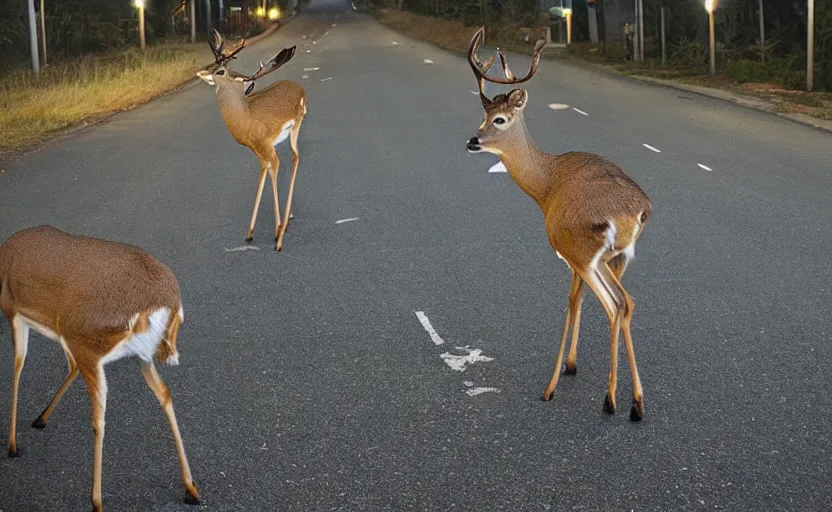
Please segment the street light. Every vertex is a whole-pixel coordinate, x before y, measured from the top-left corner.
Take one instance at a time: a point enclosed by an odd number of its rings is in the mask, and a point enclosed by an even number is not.
[[[138,9],[139,25],[140,48],[144,50],[146,45],[145,36],[145,0],[134,0],[135,5]]]
[[[705,8],[709,15],[709,47],[710,75],[716,75],[715,56],[715,35],[714,12],[716,9],[718,0],[705,0]]]
[[[807,92],[812,92],[813,89],[814,73],[814,0],[808,0],[807,41]]]
[[[268,14],[268,18],[271,20],[275,20],[279,18],[280,13],[279,9],[275,7],[270,9]]]
[[[571,44],[572,36],[572,8],[564,8],[562,12],[566,16],[567,22],[567,44]]]

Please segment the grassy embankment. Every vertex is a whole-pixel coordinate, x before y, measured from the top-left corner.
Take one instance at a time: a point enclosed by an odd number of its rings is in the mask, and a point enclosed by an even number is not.
[[[705,49],[692,47],[676,49],[678,57],[675,62],[665,67],[656,62],[641,64],[624,62],[624,49],[619,45],[608,45],[607,55],[601,55],[597,48],[587,43],[576,43],[571,45],[568,51],[547,52],[546,56],[594,63],[619,73],[636,77],[647,77],[721,90],[765,100],[773,104],[778,112],[807,114],[820,119],[832,120],[832,93],[826,92],[807,93],[799,90],[799,78],[783,72],[783,63],[773,61],[764,66],[756,62],[745,60],[733,63],[726,68],[725,73],[712,77],[707,72],[707,67],[697,67],[686,61],[700,61],[699,54]],[[462,22],[442,19],[389,9],[382,9],[371,13],[381,22],[394,29],[455,52],[466,52],[474,27],[465,27]],[[489,45],[498,45],[508,50],[527,54],[531,53],[532,45],[519,40],[518,26],[490,27],[487,36]],[[686,58],[687,52],[696,54]]]

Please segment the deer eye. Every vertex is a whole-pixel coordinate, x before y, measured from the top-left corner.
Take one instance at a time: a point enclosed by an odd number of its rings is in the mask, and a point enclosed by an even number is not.
[[[220,70],[215,73],[216,74],[220,76],[224,75],[225,73],[225,71],[224,70]]]
[[[502,117],[495,117],[493,121],[494,124],[501,125],[505,123],[506,123],[506,118]]]

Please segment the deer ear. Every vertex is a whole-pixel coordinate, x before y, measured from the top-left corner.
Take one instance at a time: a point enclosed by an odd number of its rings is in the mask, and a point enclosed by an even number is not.
[[[509,106],[515,109],[522,111],[525,107],[527,103],[528,95],[527,91],[524,89],[515,89],[510,91],[507,98]]]

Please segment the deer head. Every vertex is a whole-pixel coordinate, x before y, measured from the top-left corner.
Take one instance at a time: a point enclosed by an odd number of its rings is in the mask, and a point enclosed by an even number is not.
[[[488,152],[500,155],[512,144],[527,137],[523,115],[528,99],[528,90],[518,88],[491,98],[485,95],[484,90],[485,81],[506,85],[520,84],[529,80],[534,76],[538,68],[545,43],[542,39],[535,44],[529,72],[522,78],[515,78],[509,67],[504,54],[498,47],[496,55],[483,65],[477,55],[477,50],[484,34],[484,26],[474,34],[468,49],[468,59],[478,84],[480,97],[485,113],[484,120],[477,131],[476,136],[468,140],[466,147],[470,153]],[[505,78],[488,78],[487,73],[498,55],[499,56]]]
[[[292,59],[295,53],[296,46],[284,49],[276,55],[265,64],[261,62],[258,71],[251,75],[243,75],[232,70],[227,66],[246,45],[244,38],[230,53],[225,51],[226,41],[216,29],[212,29],[211,37],[209,37],[209,44],[215,57],[214,68],[210,71],[204,70],[198,71],[197,76],[211,85],[215,85],[220,89],[230,89],[242,91],[246,96],[253,90],[256,80],[265,76],[274,71]]]

